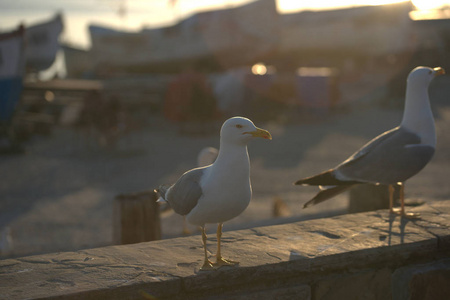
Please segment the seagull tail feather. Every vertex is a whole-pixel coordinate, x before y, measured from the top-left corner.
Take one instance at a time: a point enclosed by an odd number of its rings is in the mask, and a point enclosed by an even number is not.
[[[356,184],[350,184],[346,185],[341,185],[332,187],[321,191],[312,199],[306,203],[305,203],[303,208],[306,208],[315,205],[331,198],[349,189],[355,185]]]
[[[168,201],[166,199],[166,194],[168,190],[170,187],[170,185],[161,185],[156,189],[154,190],[159,196],[158,202],[164,201]]]
[[[310,177],[304,178],[299,180],[294,183],[296,185],[303,185],[324,186],[328,186],[347,185],[352,184],[358,182],[350,181],[345,181],[337,179],[335,175],[334,176],[334,171],[335,170],[331,169]]]

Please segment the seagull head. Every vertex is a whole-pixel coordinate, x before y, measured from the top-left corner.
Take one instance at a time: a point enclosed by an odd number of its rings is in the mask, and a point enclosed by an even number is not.
[[[247,144],[251,139],[256,138],[272,139],[271,134],[266,130],[256,127],[251,120],[243,117],[234,117],[225,121],[221,129],[221,139],[230,143],[241,144]]]
[[[445,74],[445,70],[444,69],[440,67],[432,68],[420,66],[421,67],[417,67],[410,72],[407,79],[408,84],[410,84],[416,86],[424,86],[422,85],[428,86],[432,80],[434,78],[440,75],[444,75]]]

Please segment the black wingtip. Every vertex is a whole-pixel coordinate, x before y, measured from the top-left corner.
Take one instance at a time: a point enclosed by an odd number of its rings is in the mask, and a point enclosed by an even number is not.
[[[298,180],[294,183],[294,185],[317,186],[338,186],[343,185],[348,186],[346,185],[361,183],[358,181],[346,181],[336,178],[334,169],[330,169],[319,174]]]
[[[170,185],[163,184],[153,190],[159,197],[165,200],[166,200],[166,194],[168,190],[170,187]]]
[[[342,181],[338,180],[334,175],[334,170],[330,169],[319,174],[298,180],[293,184],[296,185],[322,185],[326,186],[331,185],[337,185],[342,184]]]
[[[308,178],[303,178],[305,179],[301,179],[294,182],[293,185],[298,185],[307,186],[312,185],[314,184],[309,184],[307,181],[310,179]]]
[[[317,197],[321,192],[319,192],[316,196],[307,202],[303,205],[303,209],[305,209],[311,206],[313,206],[318,203],[315,202]]]
[[[344,185],[336,186],[320,191],[316,196],[304,204],[303,209],[317,204],[332,198],[337,195],[349,189],[355,185],[353,184],[347,184],[349,185]]]

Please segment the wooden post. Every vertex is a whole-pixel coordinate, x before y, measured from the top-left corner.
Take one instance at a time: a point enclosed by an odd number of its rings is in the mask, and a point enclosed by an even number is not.
[[[371,211],[381,209],[385,209],[389,208],[389,198],[388,185],[361,184],[354,187],[350,190],[349,195],[349,213],[354,213],[367,211]],[[398,190],[395,186],[394,201],[398,198]]]
[[[113,240],[115,244],[130,244],[161,239],[161,226],[160,221],[159,204],[155,201],[159,198],[156,193],[152,191],[144,191],[144,192],[129,194],[119,195],[115,198],[113,208]]]

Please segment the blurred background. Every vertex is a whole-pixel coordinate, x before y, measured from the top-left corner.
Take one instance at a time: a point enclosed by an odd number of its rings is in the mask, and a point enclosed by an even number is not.
[[[219,147],[219,130],[223,120],[236,115],[246,116],[273,134],[273,141],[254,141],[249,146],[252,168],[253,201],[241,216],[225,224],[225,231],[330,216],[349,212],[349,196],[345,194],[315,207],[302,210],[303,204],[317,193],[316,188],[292,186],[295,180],[335,166],[376,135],[400,124],[407,74],[418,65],[450,69],[450,2],[446,0],[391,1],[387,0],[316,1],[312,4],[285,0],[166,0],[41,0],[0,1],[0,259],[49,252],[74,250],[113,244],[113,203],[116,195],[151,190],[163,183],[172,183],[185,171],[198,165],[198,156],[205,147]],[[450,138],[445,133],[450,126],[450,81],[446,75],[433,80],[429,91],[437,125],[438,147],[434,160],[406,185],[406,195],[416,203],[432,200],[447,200],[449,196]],[[183,236],[183,219],[169,211],[161,211],[162,238]],[[197,235],[197,229],[191,226],[190,231]]]

